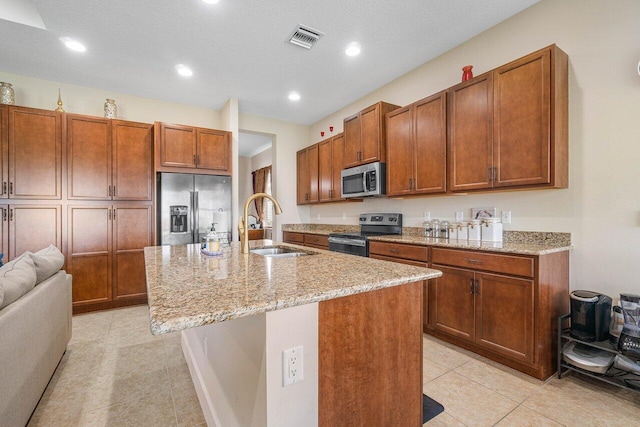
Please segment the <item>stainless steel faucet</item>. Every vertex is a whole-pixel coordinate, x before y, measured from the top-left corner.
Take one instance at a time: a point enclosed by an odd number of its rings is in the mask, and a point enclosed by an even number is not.
[[[272,201],[274,206],[275,214],[281,214],[282,210],[278,202],[270,195],[266,193],[255,193],[249,197],[246,201],[244,205],[243,216],[239,221],[238,226],[241,242],[241,253],[249,253],[248,224],[248,209],[251,202],[259,197],[263,197],[268,199]]]

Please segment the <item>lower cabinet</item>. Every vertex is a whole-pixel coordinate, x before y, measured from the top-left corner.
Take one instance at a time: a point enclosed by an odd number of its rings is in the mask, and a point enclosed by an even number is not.
[[[371,258],[396,262],[415,266],[424,267],[428,267],[428,247],[415,245],[401,244],[384,242],[370,241],[369,246],[369,257]],[[421,300],[423,330],[428,329],[428,281],[423,281],[422,302]]]
[[[2,227],[0,227],[0,251],[3,255],[2,261],[6,263],[27,251],[35,252],[52,244],[62,250],[62,222],[60,205],[2,205],[0,209],[0,214],[2,221]]]
[[[304,244],[304,234],[299,232],[293,232],[283,231],[283,237],[282,241],[285,243],[297,244],[302,245]]]
[[[322,235],[311,233],[295,232],[283,231],[283,242],[288,243],[306,246],[315,248],[320,249],[328,250],[329,246],[328,239],[328,235]]]
[[[146,302],[146,284],[143,247],[153,245],[152,226],[152,206],[98,205],[91,206],[68,206],[68,255],[67,259],[69,273],[73,275],[73,300],[74,312],[80,312]]]

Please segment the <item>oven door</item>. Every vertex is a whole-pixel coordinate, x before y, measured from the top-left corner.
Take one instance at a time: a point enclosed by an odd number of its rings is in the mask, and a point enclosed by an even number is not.
[[[366,240],[356,239],[352,239],[340,237],[329,237],[329,250],[342,253],[349,254],[366,257],[368,256],[368,243]]]

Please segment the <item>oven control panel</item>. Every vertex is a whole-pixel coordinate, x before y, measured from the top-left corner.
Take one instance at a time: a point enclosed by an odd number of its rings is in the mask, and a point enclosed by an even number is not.
[[[361,214],[359,217],[359,225],[383,225],[402,226],[402,214],[396,213],[372,213],[370,214]]]

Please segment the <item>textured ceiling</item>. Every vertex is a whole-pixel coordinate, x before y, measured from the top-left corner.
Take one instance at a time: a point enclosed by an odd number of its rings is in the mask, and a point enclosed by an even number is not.
[[[241,112],[303,124],[313,123],[537,2],[532,0],[222,0],[216,5],[208,5],[199,0],[33,0],[47,30],[0,19],[0,70],[7,72],[219,110],[229,98],[238,98]],[[326,33],[310,51],[285,41],[298,23]],[[83,54],[68,51],[58,39],[63,36],[78,38],[88,47]],[[344,54],[345,47],[352,40],[362,44],[362,55],[352,58]],[[173,68],[178,62],[190,66],[195,74],[189,79],[178,76]],[[303,99],[294,104],[286,96],[293,90],[298,91]]]

